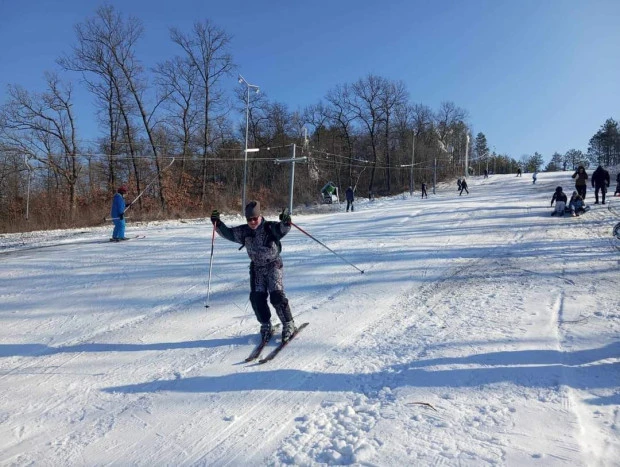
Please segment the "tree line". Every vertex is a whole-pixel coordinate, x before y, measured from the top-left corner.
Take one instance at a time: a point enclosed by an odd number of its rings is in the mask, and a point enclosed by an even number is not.
[[[439,180],[490,168],[496,173],[509,173],[525,162],[489,151],[483,133],[471,141],[467,110],[447,101],[434,110],[421,103],[412,103],[404,83],[371,74],[350,83],[338,84],[315,104],[294,112],[284,103],[270,100],[267,93],[253,94],[242,82],[232,90],[227,87],[237,70],[231,51],[231,36],[209,20],[196,22],[190,32],[170,28],[170,38],[178,53],[148,68],[140,59],[137,50],[145,29],[139,19],[126,16],[111,6],[102,6],[90,17],[75,26],[75,41],[70,50],[58,56],[58,70],[45,72],[45,91],[36,93],[17,85],[8,85],[6,101],[0,107],[0,232],[92,225],[101,221],[109,208],[110,197],[121,183],[129,186],[129,200],[145,191],[131,211],[135,220],[205,215],[213,208],[241,211],[240,195],[247,171],[247,198],[260,198],[267,206],[284,206],[288,197],[290,163],[276,163],[293,155],[305,160],[296,164],[295,203],[309,205],[316,204],[321,186],[331,180],[342,190],[353,185],[358,196],[395,194],[432,180],[434,169]],[[92,94],[100,137],[86,142],[77,130],[80,117],[74,110],[74,81],[79,81]],[[606,132],[591,144],[592,149],[614,157]],[[260,151],[245,154],[246,119],[231,117],[247,113],[247,145]],[[542,156],[536,154],[532,163],[542,164]]]

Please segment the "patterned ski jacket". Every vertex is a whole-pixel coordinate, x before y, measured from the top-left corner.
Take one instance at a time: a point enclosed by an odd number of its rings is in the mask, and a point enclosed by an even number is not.
[[[221,236],[233,242],[238,243],[246,247],[247,253],[254,266],[259,267],[266,266],[280,259],[281,246],[280,241],[291,229],[291,225],[286,225],[281,222],[267,221],[263,218],[260,225],[254,231],[246,224],[230,228],[219,220],[216,230]]]

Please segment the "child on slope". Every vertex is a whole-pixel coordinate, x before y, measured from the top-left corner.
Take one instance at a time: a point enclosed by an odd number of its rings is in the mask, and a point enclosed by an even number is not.
[[[552,198],[551,203],[552,208],[555,201],[556,204],[555,209],[551,214],[553,216],[558,215],[563,216],[565,211],[567,200],[567,196],[565,195],[561,186],[557,186]]]

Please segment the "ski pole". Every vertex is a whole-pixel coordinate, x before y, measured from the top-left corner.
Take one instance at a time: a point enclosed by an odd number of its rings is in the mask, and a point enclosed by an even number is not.
[[[214,246],[216,227],[216,223],[213,223],[212,241],[211,246],[211,252],[209,266],[208,284],[207,297],[206,301],[205,308],[209,308],[210,294],[210,289],[212,270],[212,266],[214,251]]]
[[[328,247],[323,243],[301,228],[292,222],[290,222],[290,224],[315,241],[345,262],[357,270],[362,274],[364,274],[364,270],[359,269],[359,268],[350,262],[334,251]]]

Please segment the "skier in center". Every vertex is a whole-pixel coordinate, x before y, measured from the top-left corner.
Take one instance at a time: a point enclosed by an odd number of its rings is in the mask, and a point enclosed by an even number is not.
[[[281,249],[280,240],[291,230],[291,216],[284,212],[280,214],[280,222],[267,221],[261,216],[260,202],[251,200],[245,207],[245,215],[247,223],[231,228],[222,223],[218,210],[214,210],[211,215],[211,221],[215,225],[217,233],[228,240],[245,246],[250,260],[250,301],[256,317],[261,325],[260,331],[261,337],[264,341],[269,340],[273,334],[273,328],[271,322],[271,312],[267,299],[269,298],[282,324],[282,342],[289,340],[296,330],[295,325],[283,285],[283,263],[280,255]]]

